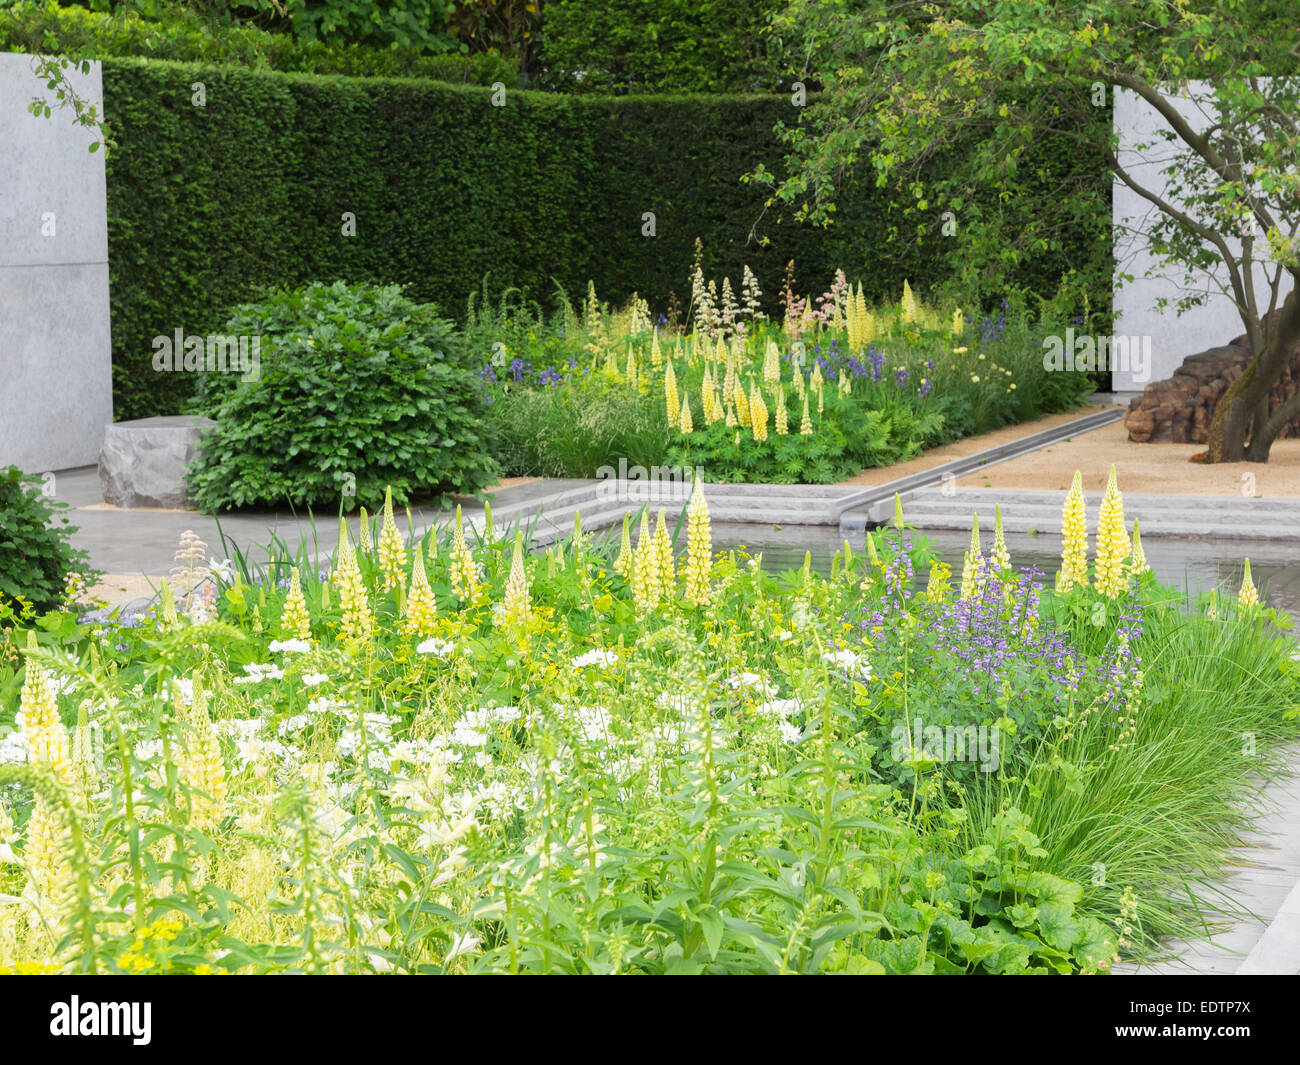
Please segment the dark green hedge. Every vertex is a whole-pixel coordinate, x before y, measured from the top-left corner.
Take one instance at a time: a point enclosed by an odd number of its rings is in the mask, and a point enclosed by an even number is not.
[[[174,412],[193,389],[188,375],[153,372],[151,339],[158,334],[211,332],[221,325],[225,310],[269,284],[346,280],[406,284],[416,299],[431,300],[456,317],[490,271],[494,287],[513,283],[545,302],[559,281],[576,299],[593,279],[602,298],[618,302],[636,291],[661,309],[671,289],[685,298],[695,237],[704,239],[707,273],[738,277],[747,262],[774,301],[787,260],[795,259],[800,291],[822,291],[838,266],[863,280],[868,298],[897,297],[904,276],[923,288],[951,276],[962,252],[960,238],[937,238],[923,248],[911,241],[894,193],[861,184],[842,197],[837,224],[827,231],[765,219],[766,247],[748,241],[762,207],[762,192],[737,180],[758,162],[780,159],[772,126],[792,113],[787,96],[579,97],[509,90],[506,107],[493,107],[491,89],[399,80],[361,80],[136,60],[104,61],[106,112],[119,147],[108,157],[108,201],[116,414],[120,418]],[[1067,232],[1063,248],[1025,264],[1022,273],[1032,287],[1050,295],[1065,269],[1091,265],[1109,281],[1109,183],[1101,176],[1095,216]],[[1076,153],[1044,140],[1039,166],[1056,171],[1083,165]],[[357,236],[340,235],[344,211],[356,213]],[[643,211],[656,214],[657,236],[641,236]],[[205,83],[206,108],[191,105],[192,82]]]
[[[790,64],[801,57],[784,55],[780,36],[768,31],[769,20],[784,7],[784,0],[648,0],[546,0],[542,28],[546,81],[569,92],[702,92],[761,91],[779,88],[791,80]]]

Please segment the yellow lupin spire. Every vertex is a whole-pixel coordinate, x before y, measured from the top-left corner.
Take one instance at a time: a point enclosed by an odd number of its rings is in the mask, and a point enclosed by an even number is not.
[[[428,581],[421,547],[417,543],[415,551],[415,559],[407,599],[406,597],[404,628],[411,635],[427,636],[433,635],[436,622],[437,607],[436,600]]]
[[[769,340],[766,346],[762,374],[764,380],[770,382],[777,382],[780,378],[779,348],[774,341]]]
[[[649,526],[648,511],[642,510],[640,531],[634,555],[632,583],[633,599],[638,611],[647,611],[653,609],[658,603],[662,593],[660,585],[661,568]]]
[[[805,391],[803,395],[802,414],[800,428],[800,435],[812,435],[813,431],[810,415],[809,402],[807,391]]]
[[[338,549],[332,582],[338,587],[342,612],[341,633],[345,639],[369,642],[373,633],[374,621],[355,551],[350,541],[346,519],[341,519]]]
[[[1133,528],[1131,557],[1128,568],[1128,574],[1132,577],[1137,577],[1144,573],[1148,572],[1150,568],[1146,561],[1140,538],[1139,522],[1135,518]]]
[[[630,514],[624,514],[619,552],[613,564],[614,572],[622,576],[625,580],[629,580],[633,565],[633,554],[630,537]]]
[[[1010,571],[1010,556],[1006,545],[1003,527],[1003,521],[1000,509],[1000,503],[995,508],[995,534],[991,557],[995,568],[1000,573],[1005,574]]]
[[[650,354],[651,362],[653,370],[657,373],[663,369],[663,362],[662,353],[659,341],[658,329],[656,328],[653,333]]]
[[[406,551],[405,546],[395,524],[393,510],[391,485],[386,490],[383,511],[383,518],[379,541],[379,563],[384,590],[392,590],[405,582]]]
[[[711,526],[708,508],[702,487],[701,479],[697,471],[692,497],[688,506],[687,555],[685,573],[685,599],[694,606],[705,606],[711,599],[710,577],[712,561]]]
[[[666,365],[664,383],[666,408],[669,424],[677,424],[680,405],[673,362],[669,360]]]
[[[665,511],[661,508],[658,514],[653,543],[656,556],[658,560],[661,595],[672,596],[676,581],[675,566],[671,539],[666,528]]]
[[[288,593],[282,610],[280,623],[283,631],[294,638],[311,641],[310,619],[301,585],[299,567],[292,567]]]
[[[193,691],[190,708],[185,708],[179,694],[179,685],[174,685],[173,692],[178,716],[184,717],[190,723],[192,731],[187,741],[187,755],[182,765],[182,772],[193,791],[191,797],[191,823],[201,829],[210,830],[217,827],[225,815],[226,795],[226,773],[218,738],[207,708],[207,700],[200,673],[193,677]]]
[[[903,293],[901,301],[902,319],[905,323],[915,322],[917,317],[917,303],[909,284],[905,278],[903,285]]]
[[[24,682],[21,689],[19,710],[22,718],[22,730],[31,762],[45,766],[50,769],[61,783],[67,784],[72,782],[71,740],[59,714],[56,698],[48,674],[30,653],[26,658]],[[27,651],[34,651],[38,645],[34,631],[28,630]]]
[[[1259,606],[1259,598],[1257,590],[1252,578],[1249,558],[1245,559],[1243,577],[1238,596],[1238,604],[1241,609],[1249,609]]]
[[[748,414],[754,439],[759,442],[767,441],[768,436],[767,427],[768,411],[760,390],[751,381],[751,389]]]
[[[454,519],[453,540],[450,554],[449,571],[453,593],[464,603],[469,602],[477,598],[479,591],[477,568],[472,553],[467,545],[464,533],[461,506],[457,505]]]
[[[370,517],[365,507],[361,507],[359,513],[359,541],[358,550],[363,555],[369,556],[373,551],[373,547]]]
[[[979,583],[982,550],[979,535],[978,514],[973,514],[970,545],[964,554],[960,593],[962,600],[972,599],[975,594]]]
[[[683,392],[680,412],[679,427],[683,435],[689,435],[693,430],[693,424],[689,402],[687,394]]]
[[[531,615],[530,590],[523,559],[522,538],[522,531],[517,531],[515,539],[511,567],[507,582],[503,604],[503,623],[507,628],[527,624]]]
[[[751,415],[750,404],[743,385],[737,380],[733,398],[735,405],[737,424],[744,429],[751,425]]]
[[[629,344],[626,364],[625,377],[627,382],[635,388],[638,381],[638,377],[637,366],[632,346]]]
[[[1098,591],[1108,598],[1114,599],[1124,593],[1127,587],[1125,564],[1131,553],[1131,547],[1124,520],[1122,501],[1122,495],[1118,489],[1115,466],[1111,464],[1106,490],[1101,505],[1098,525],[1096,571],[1095,585]]]
[[[1088,574],[1087,519],[1081,472],[1076,470],[1063,507],[1062,528],[1062,563],[1057,582],[1057,590],[1062,593],[1068,592],[1075,586],[1088,586]]]
[[[775,425],[777,435],[788,435],[788,420],[783,385],[778,385],[776,398]]]
[[[951,330],[951,335],[955,337],[961,336],[964,331],[964,315],[960,308],[956,308],[953,312]]]

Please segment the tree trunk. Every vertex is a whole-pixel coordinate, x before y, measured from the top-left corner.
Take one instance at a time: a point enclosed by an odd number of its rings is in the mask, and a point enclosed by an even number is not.
[[[1248,365],[1240,378],[1227,389],[1217,403],[1208,431],[1207,463],[1250,461],[1267,462],[1272,442],[1291,420],[1300,415],[1300,393],[1267,419],[1258,415],[1266,412],[1269,391],[1289,363],[1290,356],[1300,339],[1300,302],[1294,289],[1287,296],[1263,348]]]
[[[1300,416],[1300,391],[1286,401],[1261,424],[1256,426],[1245,456],[1248,461],[1267,462],[1272,444],[1291,422]],[[1281,366],[1286,366],[1292,354],[1300,343],[1300,303],[1294,291],[1288,295],[1270,338],[1269,346],[1278,352]]]

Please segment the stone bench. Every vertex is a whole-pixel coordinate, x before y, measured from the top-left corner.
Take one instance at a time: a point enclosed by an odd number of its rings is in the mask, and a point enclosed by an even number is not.
[[[104,441],[99,455],[98,466],[104,502],[125,508],[153,508],[180,509],[186,507],[185,475],[187,466],[197,454],[203,435],[217,425],[211,419],[195,416],[184,415],[147,418],[113,423],[106,427]]]

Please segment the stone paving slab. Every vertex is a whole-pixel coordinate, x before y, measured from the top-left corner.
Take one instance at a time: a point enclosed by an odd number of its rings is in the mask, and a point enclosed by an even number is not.
[[[1225,897],[1240,912],[1222,916],[1223,925],[1210,939],[1190,943],[1168,943],[1169,957],[1143,966],[1123,962],[1113,970],[1119,975],[1300,974],[1300,775],[1300,744],[1287,746],[1284,753],[1287,770],[1264,787],[1259,800],[1260,813],[1243,836],[1243,844],[1214,890],[1204,889],[1197,895],[1212,909],[1220,908]]]

